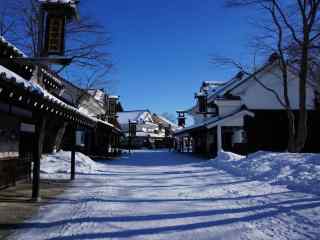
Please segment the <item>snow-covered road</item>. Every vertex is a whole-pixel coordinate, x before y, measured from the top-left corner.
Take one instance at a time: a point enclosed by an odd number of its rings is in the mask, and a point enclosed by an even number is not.
[[[289,190],[281,186],[272,186],[267,183],[246,180],[245,178],[235,177],[221,170],[213,168],[210,162],[186,155],[176,153],[160,152],[137,152],[130,156],[124,155],[121,160],[110,161],[99,164],[99,170],[93,173],[79,175],[73,185],[66,193],[51,200],[50,204],[41,208],[37,216],[18,227],[13,235],[12,239],[31,240],[115,239],[181,239],[186,240],[219,239],[320,239],[320,196],[305,194]]]

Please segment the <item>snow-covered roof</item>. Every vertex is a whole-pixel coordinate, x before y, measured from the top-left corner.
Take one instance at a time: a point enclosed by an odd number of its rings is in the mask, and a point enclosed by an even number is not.
[[[77,1],[75,0],[38,0],[39,2],[44,3],[55,3],[70,4],[76,4]]]
[[[222,123],[232,118],[239,116],[249,115],[250,116],[254,116],[254,113],[246,109],[241,109],[230,114],[223,116],[219,116],[211,118],[203,122],[196,124],[190,126],[182,129],[177,130],[175,133],[175,135],[180,135],[189,131],[197,129],[202,128],[210,129],[220,124],[224,125]]]
[[[178,125],[174,123],[166,118],[160,115],[157,115],[158,118],[164,122],[169,125],[173,128],[178,128]]]
[[[226,81],[204,81],[202,84],[201,89],[199,90],[203,91],[205,90],[209,93],[212,93],[216,91],[217,89],[221,87],[227,83]]]
[[[104,92],[102,90],[98,89],[90,89],[86,91],[91,95],[91,96],[102,104],[106,103],[105,102],[105,96],[106,96]]]
[[[148,137],[157,138],[161,138],[165,137],[165,134],[163,133],[155,133],[143,132],[139,131],[137,132],[136,133],[136,137]],[[123,135],[128,136],[129,136],[129,133],[126,133]]]
[[[131,110],[133,111],[129,111],[119,112],[117,113],[118,119],[119,124],[123,125],[124,124],[128,124],[129,120],[132,121],[140,122],[144,120],[147,113],[151,114],[149,110]]]
[[[2,36],[0,36],[0,41],[5,44],[9,47],[13,49],[16,53],[17,54],[21,56],[22,57],[27,57],[23,52],[8,41]]]
[[[113,125],[107,122],[103,121],[91,116],[87,115],[87,113],[83,112],[76,108],[72,106],[65,103],[53,95],[36,83],[32,81],[29,81],[23,78],[19,75],[15,73],[1,65],[0,66],[0,75],[5,75],[5,78],[8,79],[16,84],[21,86],[28,91],[35,93],[50,101],[58,104],[62,107],[71,111],[75,112],[84,117],[89,119],[94,122],[100,122],[106,125],[107,126],[114,128],[120,131],[119,129],[118,129]]]
[[[209,95],[209,101],[217,98],[221,98],[224,97],[225,94],[236,88],[249,80],[250,80],[259,73],[269,68],[270,67],[275,66],[275,63],[277,63],[277,61],[273,61],[271,62],[269,61],[262,66],[256,71],[253,73],[249,75],[241,72],[239,73],[233,78],[220,87],[210,94]]]

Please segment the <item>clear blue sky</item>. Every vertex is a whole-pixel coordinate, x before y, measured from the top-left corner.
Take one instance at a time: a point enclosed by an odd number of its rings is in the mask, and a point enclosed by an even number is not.
[[[120,95],[122,103],[126,110],[146,108],[158,113],[166,112],[175,113],[176,109],[186,109],[194,103],[193,94],[199,87],[203,80],[227,80],[235,73],[235,69],[217,69],[208,63],[209,55],[213,53],[236,58],[245,61],[248,56],[248,36],[252,31],[252,27],[248,22],[248,14],[238,9],[224,9],[222,0],[91,0],[82,0],[83,10],[95,15],[99,21],[105,24],[112,37],[112,44],[108,50],[112,53],[116,68],[111,77],[114,81],[114,93]]]

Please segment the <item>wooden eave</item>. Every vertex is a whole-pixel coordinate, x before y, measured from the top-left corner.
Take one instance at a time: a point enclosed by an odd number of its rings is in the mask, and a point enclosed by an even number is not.
[[[22,84],[18,84],[12,79],[7,79],[3,73],[0,77],[0,99],[10,104],[18,106],[24,109],[30,110],[34,113],[54,115],[63,119],[66,121],[89,127],[94,127],[96,123],[95,123],[93,119],[84,116],[75,110],[70,109],[66,107],[60,102],[49,98],[30,89],[26,89]]]

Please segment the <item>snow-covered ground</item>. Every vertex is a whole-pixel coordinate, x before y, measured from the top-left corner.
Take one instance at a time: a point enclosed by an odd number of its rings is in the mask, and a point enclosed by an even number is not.
[[[267,181],[272,184],[278,184],[285,185],[289,188],[306,192],[320,194],[320,154],[314,154],[306,153],[302,154],[288,153],[278,153],[260,151],[245,157],[228,152],[221,152],[217,158],[212,160],[212,163],[216,166],[239,176],[244,176],[250,179],[256,180]]]
[[[211,161],[207,161],[183,154],[154,151],[147,152],[139,151],[129,156],[125,155],[119,160],[95,163],[95,170],[88,173],[80,173],[70,189],[62,195],[52,199],[50,203],[42,207],[37,215],[20,226],[11,225],[15,232],[11,239],[36,240],[113,239],[180,239],[187,240],[242,239],[250,239],[254,240],[263,239],[320,239],[320,199],[318,195],[309,194],[287,189],[284,185],[273,185],[265,181],[249,180],[244,177],[231,175],[223,170],[217,169]]]
[[[54,178],[58,175],[55,174],[67,173],[71,172],[70,162],[71,164],[71,152],[61,151],[57,152],[57,153],[44,156],[41,160],[41,172],[44,177]],[[75,156],[76,162],[76,172],[79,173],[91,173],[95,172],[98,168],[96,163],[91,159],[87,156],[79,152],[76,152]]]

